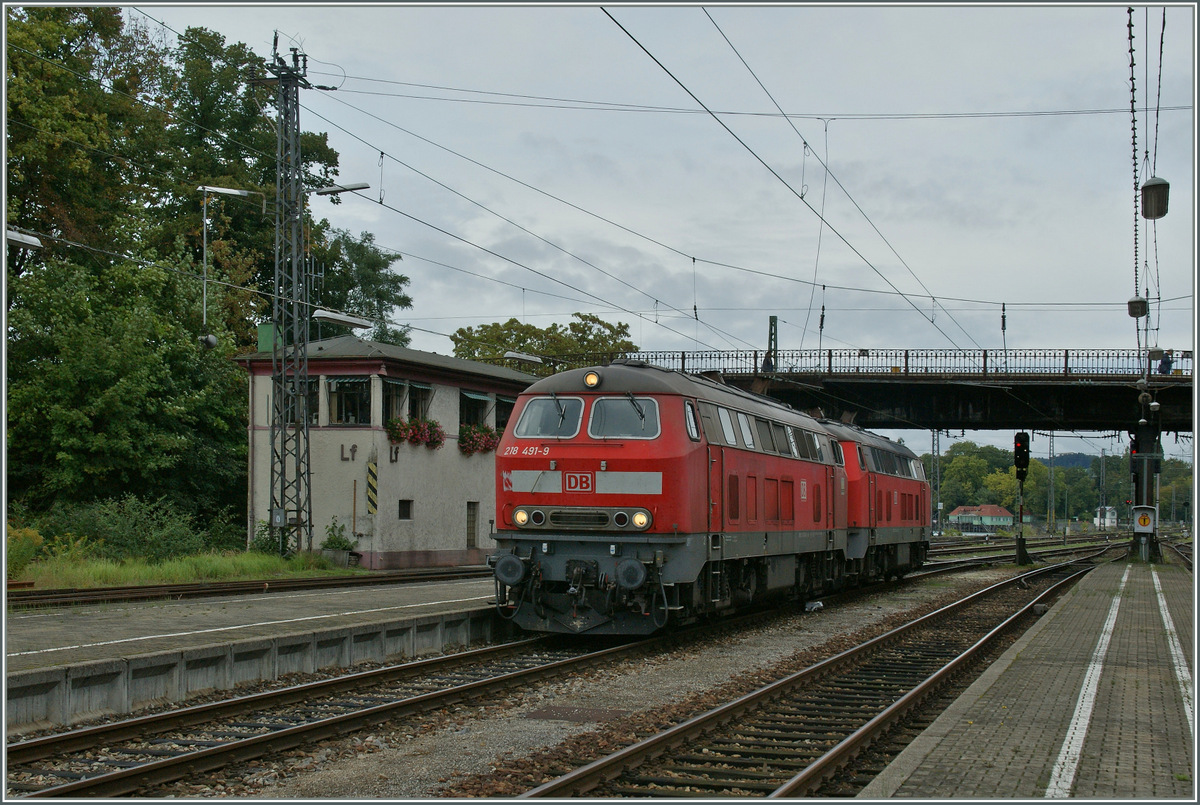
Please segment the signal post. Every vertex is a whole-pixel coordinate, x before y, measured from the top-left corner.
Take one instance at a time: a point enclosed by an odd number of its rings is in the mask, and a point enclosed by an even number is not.
[[[1014,442],[1014,464],[1019,487],[1018,498],[1019,504],[1018,527],[1018,534],[1016,540],[1016,563],[1021,566],[1032,565],[1032,560],[1027,551],[1023,530],[1023,515],[1024,511],[1023,490],[1023,485],[1027,475],[1030,456],[1029,444],[1031,439],[1027,432],[1020,432],[1015,435]]]

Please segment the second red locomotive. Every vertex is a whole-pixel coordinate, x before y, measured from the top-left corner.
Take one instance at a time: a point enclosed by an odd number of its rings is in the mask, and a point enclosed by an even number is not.
[[[853,426],[816,419],[775,401],[705,378],[626,359],[606,366],[566,371],[534,383],[520,396],[497,452],[497,550],[492,559],[501,613],[531,631],[604,634],[644,634],[782,594],[804,599],[851,584],[903,574],[922,565],[929,547],[930,501],[921,461],[904,446]]]

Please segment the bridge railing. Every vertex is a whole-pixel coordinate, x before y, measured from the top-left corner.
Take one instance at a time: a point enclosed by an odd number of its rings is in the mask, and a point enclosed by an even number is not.
[[[634,353],[612,353],[563,356],[565,364],[573,366],[605,364],[618,357],[634,358],[665,367],[697,373],[711,371],[727,374],[745,374],[757,372],[826,375],[884,375],[901,376],[974,375],[982,377],[1122,377],[1134,379],[1147,373],[1158,379],[1190,379],[1193,373],[1193,352],[1174,350],[1169,366],[1164,366],[1156,353],[1152,357],[1145,350],[1095,349],[943,350],[831,349],[827,350],[781,350],[776,357],[759,350],[713,351],[645,351]]]

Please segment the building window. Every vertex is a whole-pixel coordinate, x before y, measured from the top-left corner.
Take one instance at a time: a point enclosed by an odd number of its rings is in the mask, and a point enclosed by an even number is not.
[[[332,378],[328,381],[331,425],[370,425],[370,379],[366,377]]]
[[[407,414],[404,404],[406,399],[407,385],[405,381],[388,378],[382,378],[383,404],[383,423],[396,419],[407,419]]]
[[[430,385],[409,381],[408,386],[408,406],[407,413],[409,419],[418,419],[427,418],[434,391]]]
[[[495,412],[496,426],[496,431],[502,431],[506,428],[508,424],[515,406],[516,399],[498,396],[496,398],[496,408]]]
[[[413,517],[412,513],[413,509],[413,501],[410,499],[402,499],[398,501],[398,519],[411,521]]]
[[[467,504],[467,548],[472,549],[478,546],[477,534],[478,528],[478,512],[479,506],[478,502],[470,501]]]
[[[491,407],[491,401],[487,394],[473,391],[460,390],[460,409],[459,420],[460,424],[479,425],[487,424],[487,415]]]

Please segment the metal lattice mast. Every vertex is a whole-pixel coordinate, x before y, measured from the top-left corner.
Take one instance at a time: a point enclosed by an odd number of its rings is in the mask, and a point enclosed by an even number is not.
[[[278,80],[277,192],[273,316],[274,331],[271,438],[272,456],[271,485],[271,526],[278,537],[281,553],[312,546],[309,446],[308,385],[308,331],[309,289],[302,237],[303,192],[299,118],[299,88],[310,86],[306,79],[306,57],[292,47],[290,65],[276,52],[267,68]]]

